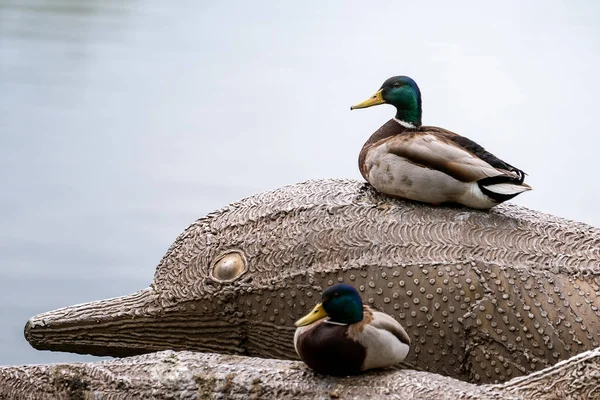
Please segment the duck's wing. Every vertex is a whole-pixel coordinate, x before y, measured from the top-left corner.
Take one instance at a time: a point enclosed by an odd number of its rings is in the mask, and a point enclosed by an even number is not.
[[[408,335],[400,323],[387,314],[380,312],[372,310],[373,319],[369,324],[379,329],[382,329],[391,332],[395,336],[403,343],[410,346],[410,339]]]
[[[522,183],[526,174],[525,172],[515,167],[500,159],[491,153],[487,151],[479,144],[467,138],[445,129],[431,126],[423,126],[420,130],[428,132],[431,132],[444,137],[450,140],[470,152],[477,157],[495,168],[516,173],[519,177],[521,183]]]
[[[502,177],[516,183],[521,179],[521,174],[502,168],[495,167],[470,151],[444,135],[437,132],[420,129],[419,131],[402,133],[387,140],[388,152],[404,158],[412,163],[443,172],[463,182],[474,182],[488,178]]]

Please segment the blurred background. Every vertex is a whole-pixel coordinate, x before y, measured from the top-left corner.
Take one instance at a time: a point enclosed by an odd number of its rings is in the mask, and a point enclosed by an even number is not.
[[[314,178],[340,177],[361,179],[357,166],[358,151],[372,132],[394,115],[390,106],[350,112],[349,106],[367,98],[391,75],[409,75],[419,83],[423,94],[424,124],[441,126],[471,138],[506,161],[526,171],[535,190],[515,198],[514,203],[600,227],[598,164],[598,117],[600,84],[600,3],[592,1],[507,1],[503,2],[315,1],[291,2],[111,0],[0,0],[0,365],[88,360],[94,357],[34,351],[23,338],[23,325],[32,315],[67,305],[127,294],[149,285],[156,266],[177,235],[196,218],[247,195]]]

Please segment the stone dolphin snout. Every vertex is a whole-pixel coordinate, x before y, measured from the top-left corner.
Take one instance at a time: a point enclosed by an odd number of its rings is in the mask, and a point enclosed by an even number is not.
[[[509,205],[490,212],[429,206],[391,199],[356,181],[322,180],[293,185],[247,198],[197,220],[178,237],[158,266],[151,287],[127,296],[63,308],[32,317],[25,327],[25,337],[36,348],[103,355],[124,356],[166,349],[187,349],[278,358],[297,358],[293,346],[294,322],[315,304],[322,289],[342,281],[357,287],[364,302],[391,315],[403,324],[413,343],[407,361],[430,371],[474,382],[502,381],[542,368],[599,345],[600,337],[600,232],[594,228]]]

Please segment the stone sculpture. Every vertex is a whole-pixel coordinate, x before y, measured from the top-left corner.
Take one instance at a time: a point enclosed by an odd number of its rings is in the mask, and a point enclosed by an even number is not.
[[[296,356],[293,346],[294,321],[307,312],[323,289],[337,282],[347,282],[358,288],[365,302],[395,317],[403,324],[413,343],[407,360],[416,368],[475,383],[503,382],[550,366],[598,346],[600,339],[600,230],[512,205],[500,205],[488,213],[461,208],[435,207],[390,198],[374,191],[369,185],[349,180],[320,180],[297,184],[252,196],[200,218],[178,237],[158,266],[151,286],[128,296],[67,307],[32,317],[25,327],[25,337],[35,348],[102,355],[127,356],[163,350],[191,350],[295,360]]]

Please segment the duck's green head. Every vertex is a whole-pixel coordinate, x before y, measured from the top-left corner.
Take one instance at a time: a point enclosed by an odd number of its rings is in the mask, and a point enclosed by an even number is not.
[[[414,80],[406,76],[396,76],[388,79],[384,82],[379,91],[368,99],[351,107],[351,110],[356,109],[365,108],[381,104],[389,104],[397,108],[396,118],[416,126],[420,126],[422,113],[421,102],[421,94],[418,86]]]
[[[363,304],[359,294],[353,286],[346,284],[336,284],[325,290],[322,295],[322,302],[316,305],[312,311],[295,323],[296,327],[304,326],[323,318],[328,317],[330,321],[342,324],[351,324],[359,322],[363,319]]]

